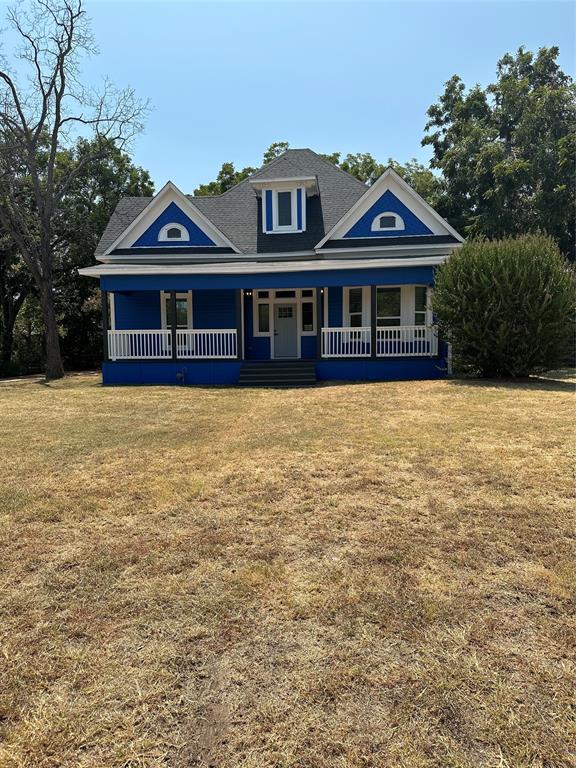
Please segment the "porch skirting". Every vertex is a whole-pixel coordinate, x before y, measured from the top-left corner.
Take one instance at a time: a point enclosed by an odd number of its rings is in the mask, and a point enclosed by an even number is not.
[[[237,385],[239,378],[242,361],[216,360],[194,361],[107,361],[102,364],[103,385]],[[445,357],[413,357],[411,358],[367,359],[327,359],[315,361],[317,381],[392,381],[441,379],[447,376]]]

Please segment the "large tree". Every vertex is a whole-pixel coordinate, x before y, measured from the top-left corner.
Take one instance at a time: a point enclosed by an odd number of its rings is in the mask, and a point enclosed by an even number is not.
[[[446,214],[455,227],[467,235],[499,238],[540,230],[554,237],[565,254],[573,252],[574,244],[576,129],[576,93],[573,81],[558,65],[558,47],[540,48],[536,55],[521,48],[513,55],[507,54],[497,64],[497,80],[485,88],[477,85],[468,91],[457,75],[449,80],[439,101],[428,109],[427,135],[422,143],[433,148],[432,166],[441,171],[446,187]]]
[[[79,67],[83,55],[96,51],[81,0],[33,0],[28,7],[8,10],[8,22],[20,37],[21,45],[14,55],[20,63],[20,78],[6,67],[0,70],[0,223],[13,239],[36,284],[43,315],[46,343],[46,374],[49,379],[64,375],[54,298],[54,273],[55,242],[58,218],[63,214],[65,197],[85,167],[106,156],[112,145],[121,148],[140,130],[145,108],[130,89],[119,91],[107,82],[98,94],[80,84]],[[58,170],[58,155],[82,131],[93,135],[92,151],[80,156],[63,170]]]

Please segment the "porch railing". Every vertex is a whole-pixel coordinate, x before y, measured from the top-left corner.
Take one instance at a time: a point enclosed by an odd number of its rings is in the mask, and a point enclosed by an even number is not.
[[[340,328],[322,328],[322,356],[327,358],[334,357],[370,357],[371,353],[371,327],[360,327],[356,328],[346,327]]]
[[[434,327],[422,326],[395,326],[377,327],[376,332],[376,357],[382,357],[435,356],[438,352],[438,337]]]
[[[377,357],[437,356],[438,352],[438,339],[435,327],[425,326],[386,326],[376,328],[375,351]],[[353,328],[348,326],[339,328],[322,328],[322,357],[327,358],[370,357],[372,353],[372,333],[370,327]]]
[[[237,357],[237,329],[209,330],[204,329],[200,330],[177,330],[177,357],[182,358],[214,358],[225,359]]]
[[[111,360],[119,360],[172,359],[172,330],[108,330],[108,355]],[[237,329],[178,329],[176,333],[176,358],[181,359],[230,359],[237,357]]]
[[[108,353],[111,360],[124,359],[168,359],[172,357],[172,343],[170,330],[109,330],[108,335]]]

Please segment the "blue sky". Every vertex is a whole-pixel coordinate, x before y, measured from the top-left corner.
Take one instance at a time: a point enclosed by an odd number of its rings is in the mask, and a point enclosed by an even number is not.
[[[412,157],[427,161],[429,150],[420,146],[428,106],[436,100],[448,78],[457,72],[468,85],[491,82],[498,58],[522,45],[535,51],[539,46],[560,45],[562,68],[574,73],[574,4],[566,2],[331,2],[324,0],[313,2],[162,2],[85,0],[101,54],[84,66],[86,80],[96,84],[107,74],[119,85],[130,85],[153,106],[144,134],[137,139],[132,150],[135,161],[149,170],[158,188],[169,178],[186,192],[215,177],[223,161],[232,160],[237,167],[260,164],[263,151],[272,141],[287,140],[294,147],[308,146],[318,151],[370,152],[382,162],[391,156],[402,162]]]

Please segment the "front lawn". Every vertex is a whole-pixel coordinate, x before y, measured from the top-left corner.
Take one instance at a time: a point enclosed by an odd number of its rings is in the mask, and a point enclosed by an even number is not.
[[[576,738],[569,708],[574,695],[574,501],[570,448],[574,440],[574,396],[563,382],[519,384],[420,382],[327,386],[298,390],[170,388],[102,388],[96,376],[79,376],[49,385],[33,382],[0,384],[0,767],[5,768],[378,768],[555,768],[573,765]]]

